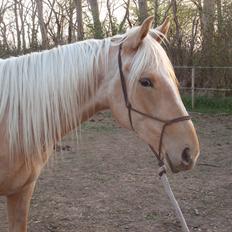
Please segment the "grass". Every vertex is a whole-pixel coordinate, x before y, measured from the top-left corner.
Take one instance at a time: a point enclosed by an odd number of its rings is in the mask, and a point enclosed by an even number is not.
[[[212,113],[210,114],[219,113],[225,113],[232,114],[232,97],[219,97],[215,96],[211,97],[201,96],[196,96],[195,99],[195,107],[196,108],[192,109],[191,102],[191,96],[182,96],[182,99],[187,109],[190,111],[205,113]]]

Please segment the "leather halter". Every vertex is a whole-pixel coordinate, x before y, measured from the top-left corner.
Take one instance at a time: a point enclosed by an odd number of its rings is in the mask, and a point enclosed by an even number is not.
[[[155,155],[159,162],[159,166],[162,167],[164,166],[164,157],[161,156],[162,150],[162,146],[165,129],[172,124],[188,120],[191,120],[191,117],[189,115],[175,118],[170,120],[166,120],[147,114],[136,109],[132,106],[129,100],[127,91],[127,87],[124,74],[122,68],[122,57],[121,59],[122,42],[119,46],[118,58],[119,74],[120,72],[121,85],[124,98],[125,104],[128,110],[128,115],[130,123],[132,130],[134,130],[133,124],[132,121],[132,115],[131,113],[132,111],[143,116],[159,122],[162,123],[163,123],[163,127],[162,127],[160,136],[158,152],[156,152],[154,148],[149,144],[149,146]],[[163,169],[163,172],[165,172],[165,169]],[[158,174],[160,175],[164,174],[162,173]]]

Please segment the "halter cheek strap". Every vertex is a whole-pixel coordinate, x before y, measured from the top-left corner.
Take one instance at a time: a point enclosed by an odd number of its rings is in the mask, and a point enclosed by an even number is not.
[[[170,120],[165,120],[145,113],[138,110],[134,108],[133,107],[129,100],[128,96],[127,87],[124,74],[122,68],[122,57],[121,59],[122,42],[119,46],[118,58],[118,62],[120,77],[122,90],[124,98],[126,108],[128,109],[128,116],[132,130],[134,130],[132,119],[132,111],[143,116],[159,122],[164,124],[163,125],[161,131],[159,143],[158,152],[150,145],[149,146],[157,158],[159,162],[159,167],[164,167],[164,157],[162,157],[162,149],[164,133],[166,128],[172,124],[188,120],[192,119],[189,115],[175,118]],[[159,173],[160,177],[165,172],[166,172],[164,168]]]
[[[129,101],[127,92],[127,88],[125,80],[125,78],[122,68],[121,49],[122,51],[122,42],[119,46],[118,61],[120,77],[122,90],[124,98],[125,104],[128,110],[128,115],[130,123],[132,130],[134,130],[134,127],[133,126],[131,113],[132,107],[131,103]]]

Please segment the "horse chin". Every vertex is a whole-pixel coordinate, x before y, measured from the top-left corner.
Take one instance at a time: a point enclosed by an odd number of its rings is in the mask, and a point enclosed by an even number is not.
[[[179,170],[175,167],[174,167],[168,154],[167,152],[165,155],[165,159],[167,162],[169,167],[172,172],[173,173],[177,173],[181,171]]]

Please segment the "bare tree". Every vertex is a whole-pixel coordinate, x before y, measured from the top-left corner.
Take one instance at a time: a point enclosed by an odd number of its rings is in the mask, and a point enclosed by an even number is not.
[[[21,27],[21,31],[22,43],[23,52],[24,51],[26,50],[26,44],[25,29],[25,23],[24,12],[24,8],[23,4],[21,0],[18,0],[18,5],[19,15]]]
[[[36,22],[36,5],[35,1],[31,1],[31,18],[30,16],[31,27],[29,23],[29,25],[30,29],[29,27],[28,30],[31,30],[31,36],[30,45],[32,49],[33,50],[37,48],[38,47],[37,34],[38,30],[38,26]]]
[[[74,11],[75,7],[74,2],[73,0],[69,0],[68,5],[69,3],[68,7],[67,12],[68,10],[68,43],[71,43],[73,40],[73,21]]]
[[[63,44],[64,43],[64,39],[63,37],[65,26],[64,26],[66,18],[67,13],[66,10],[66,1],[64,2],[60,2],[56,0],[51,1],[49,0],[48,1],[48,6],[50,10],[50,11],[47,24],[47,31],[50,37],[53,41],[55,45]]]
[[[19,53],[21,50],[21,32],[19,27],[19,23],[18,10],[18,1],[16,0],[14,0],[14,10],[15,22],[16,28],[17,44],[17,49]]]
[[[46,25],[44,21],[43,12],[43,4],[42,0],[36,0],[37,9],[38,17],[39,24],[42,38],[42,46],[43,48],[47,48],[48,46],[48,41],[47,30]]]
[[[189,55],[187,65],[192,66],[193,66],[193,60],[194,62],[193,56],[194,52],[195,42],[197,37],[199,24],[199,18],[197,14],[196,14],[193,20],[191,30],[191,35],[189,43]]]
[[[114,22],[113,21],[113,16],[111,10],[112,7],[111,4],[110,0],[107,0],[107,8],[109,19],[110,26],[111,32],[112,36],[113,35],[117,34],[117,28]]]
[[[154,0],[154,25],[156,28],[159,24],[159,3],[160,5],[159,0]]]
[[[0,52],[2,58],[5,54],[5,50],[9,50],[10,48],[8,42],[7,34],[8,32],[7,27],[7,23],[5,23],[4,18],[6,11],[13,5],[9,4],[9,1],[4,1],[4,0],[1,2],[0,9],[0,39],[0,46],[1,51]]]
[[[222,4],[221,0],[216,0],[217,10],[217,20],[218,32],[221,37],[223,30],[223,23],[222,8]]]
[[[139,10],[139,20],[141,24],[148,16],[148,11],[147,0],[138,0]]]
[[[99,17],[99,9],[97,0],[88,0],[88,2],[89,2],[92,15],[94,24],[94,37],[99,39],[102,38],[103,38],[103,33],[101,23]]]
[[[77,28],[77,36],[78,40],[83,40],[84,38],[83,20],[82,13],[82,1],[80,0],[75,0],[76,12]]]
[[[125,10],[126,8],[125,14],[123,18],[123,19],[119,25],[119,27],[118,31],[121,33],[123,30],[123,28],[127,19],[129,22],[128,16],[129,18],[129,10],[130,4],[130,0],[127,0],[127,2],[125,2]]]
[[[213,54],[213,43],[214,31],[215,11],[215,0],[204,0],[203,6],[202,23],[203,40],[202,44],[202,48],[204,59],[204,63],[209,65],[212,64]]]
[[[182,50],[182,37],[180,25],[178,18],[177,12],[178,8],[177,10],[177,4],[176,0],[173,0],[171,1],[173,13],[173,17],[175,25],[176,32],[175,33],[174,39],[177,45],[178,52],[177,54],[178,64],[182,64],[183,63]]]

